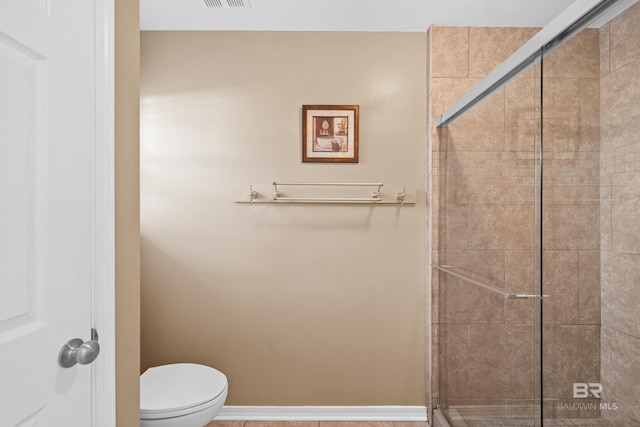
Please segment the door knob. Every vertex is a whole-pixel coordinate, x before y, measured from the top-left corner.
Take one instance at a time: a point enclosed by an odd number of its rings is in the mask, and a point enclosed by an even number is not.
[[[68,368],[78,364],[84,365],[92,363],[97,357],[100,351],[100,346],[98,340],[98,335],[96,330],[92,327],[91,334],[91,340],[85,342],[81,339],[78,338],[72,339],[66,342],[61,349],[58,358],[61,367]]]

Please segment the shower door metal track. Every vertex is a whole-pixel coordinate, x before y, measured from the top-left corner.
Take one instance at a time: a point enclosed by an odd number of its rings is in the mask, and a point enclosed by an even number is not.
[[[436,127],[448,126],[486,98],[523,72],[559,47],[573,35],[591,24],[603,23],[620,13],[637,0],[578,0],[573,3],[493,71],[437,118]]]

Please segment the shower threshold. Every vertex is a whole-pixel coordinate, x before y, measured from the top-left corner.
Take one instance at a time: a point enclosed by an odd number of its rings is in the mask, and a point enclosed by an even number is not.
[[[434,410],[433,419],[433,427],[506,427],[529,426],[540,426],[540,419],[531,416],[534,410],[533,406],[523,405],[508,408],[513,410],[513,414],[505,415],[505,407],[493,405],[452,406],[447,411],[449,419],[444,415],[444,410],[438,409]],[[609,417],[598,417],[594,418],[567,418],[545,419],[542,426],[581,426],[586,427],[591,426],[624,427],[640,426],[639,424],[629,418]],[[529,415],[525,415],[525,410]]]

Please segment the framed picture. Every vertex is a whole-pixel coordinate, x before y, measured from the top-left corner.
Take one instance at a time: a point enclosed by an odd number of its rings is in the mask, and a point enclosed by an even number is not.
[[[355,105],[303,105],[302,112],[303,118],[302,127],[303,131],[302,152],[302,162],[335,162],[358,163],[358,132],[359,106]]]

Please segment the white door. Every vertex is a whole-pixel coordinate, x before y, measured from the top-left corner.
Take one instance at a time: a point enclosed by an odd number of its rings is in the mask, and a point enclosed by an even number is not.
[[[62,368],[57,361],[63,343],[74,337],[89,341],[92,325],[92,282],[94,276],[95,244],[92,234],[95,203],[92,199],[94,182],[95,100],[95,3],[90,0],[0,0],[0,426],[86,427],[92,424],[92,364]]]

